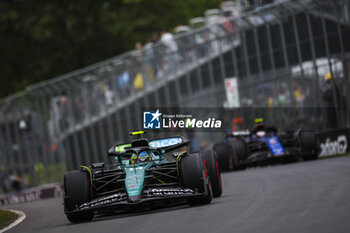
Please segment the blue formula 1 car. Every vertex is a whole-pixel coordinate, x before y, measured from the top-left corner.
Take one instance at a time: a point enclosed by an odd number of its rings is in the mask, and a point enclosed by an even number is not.
[[[314,132],[300,130],[289,132],[277,133],[277,129],[274,127],[266,127],[262,121],[262,119],[258,119],[258,122],[252,130],[242,130],[234,131],[226,137],[226,141],[223,143],[215,143],[212,150],[216,151],[219,166],[221,170],[237,170],[246,168],[248,166],[256,166],[270,164],[275,162],[292,161],[299,158],[306,160],[310,160],[317,159],[320,150],[318,142]]]
[[[146,138],[142,138],[145,132],[141,131],[131,133],[135,138],[131,143],[116,145],[109,149],[108,153],[111,164],[107,166],[103,163],[93,163],[91,167],[81,166],[81,169],[67,172],[64,177],[64,212],[71,223],[91,220],[96,212],[111,210],[133,209],[157,204],[161,202],[168,203],[173,200],[183,201],[190,205],[209,204],[213,197],[218,197],[222,195],[221,177],[214,151],[210,150],[190,154],[188,150],[190,145],[189,141],[183,137],[164,138],[150,141]]]

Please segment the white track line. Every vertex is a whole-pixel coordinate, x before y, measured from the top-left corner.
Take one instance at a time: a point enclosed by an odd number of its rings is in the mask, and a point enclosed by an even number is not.
[[[13,210],[7,210],[13,212],[19,215],[19,218],[12,223],[6,227],[0,230],[0,233],[2,233],[14,227],[23,221],[26,217],[25,213],[21,211]]]

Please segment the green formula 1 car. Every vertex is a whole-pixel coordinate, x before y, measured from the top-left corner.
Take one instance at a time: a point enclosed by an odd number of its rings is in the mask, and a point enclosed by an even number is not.
[[[208,150],[196,153],[188,153],[190,142],[185,137],[175,137],[159,139],[150,141],[144,137],[144,131],[130,133],[135,137],[131,143],[114,146],[107,151],[111,164],[97,163],[91,165],[91,167],[81,166],[81,169],[67,172],[64,177],[64,210],[69,221],[78,222],[91,220],[96,212],[108,210],[121,210],[131,208],[139,208],[146,205],[154,205],[161,202],[168,203],[174,200],[182,200],[191,205],[209,204],[213,197],[220,197],[222,193],[221,177],[214,151]]]

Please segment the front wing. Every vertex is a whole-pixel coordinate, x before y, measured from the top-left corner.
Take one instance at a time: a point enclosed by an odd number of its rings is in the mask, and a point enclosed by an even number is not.
[[[296,147],[292,147],[294,148],[286,148],[285,152],[283,154],[275,155],[270,151],[268,150],[255,151],[249,154],[246,160],[241,162],[244,165],[253,165],[256,163],[264,162],[281,161],[290,158],[297,158],[302,157],[307,154],[307,153]]]
[[[151,188],[143,191],[143,195],[141,200],[137,202],[128,202],[126,193],[118,193],[111,195],[95,199],[89,202],[84,203],[75,210],[71,211],[65,210],[66,215],[67,214],[81,212],[86,212],[102,210],[116,210],[125,209],[128,207],[138,207],[148,203],[164,201],[175,200],[179,200],[183,199],[201,197],[207,195],[207,193],[199,193],[195,191],[190,189],[176,188]]]

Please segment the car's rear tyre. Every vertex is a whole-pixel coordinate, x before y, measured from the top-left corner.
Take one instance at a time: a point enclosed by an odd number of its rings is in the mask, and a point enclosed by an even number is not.
[[[72,211],[82,204],[91,200],[90,181],[90,177],[86,172],[78,170],[73,170],[75,171],[70,171],[65,174],[64,179],[64,192],[65,190],[64,199],[64,207],[66,211]],[[70,222],[74,223],[92,220],[94,213],[92,212],[85,212],[83,213],[71,213],[67,214],[67,218]]]
[[[187,203],[190,205],[198,205],[207,204],[211,202],[212,198],[212,194],[210,184],[208,177],[207,170],[205,166],[204,161],[202,157],[199,153],[195,153],[183,157],[181,160],[181,172],[184,188],[192,189],[200,193],[205,193],[205,195],[200,197],[187,198]]]
[[[201,152],[202,157],[205,159],[207,167],[208,174],[212,190],[213,196],[214,198],[219,197],[222,195],[222,183],[220,171],[217,160],[215,154],[216,153],[212,150],[206,150]]]
[[[213,150],[216,152],[217,158],[218,163],[220,171],[227,171],[231,170],[230,167],[230,150],[227,144],[223,143],[216,143],[215,145],[214,143]]]
[[[299,143],[301,148],[303,152],[304,153],[303,158],[305,161],[312,160],[314,160],[318,158],[318,152],[319,152],[318,148],[317,139],[314,133],[315,132],[305,131],[301,131],[298,136],[299,138]]]
[[[244,169],[247,167],[241,163],[246,160],[248,156],[247,150],[247,146],[245,141],[241,140],[232,140],[234,141],[230,142],[230,146],[232,151],[232,158],[233,166],[232,164],[233,170],[237,170]]]

